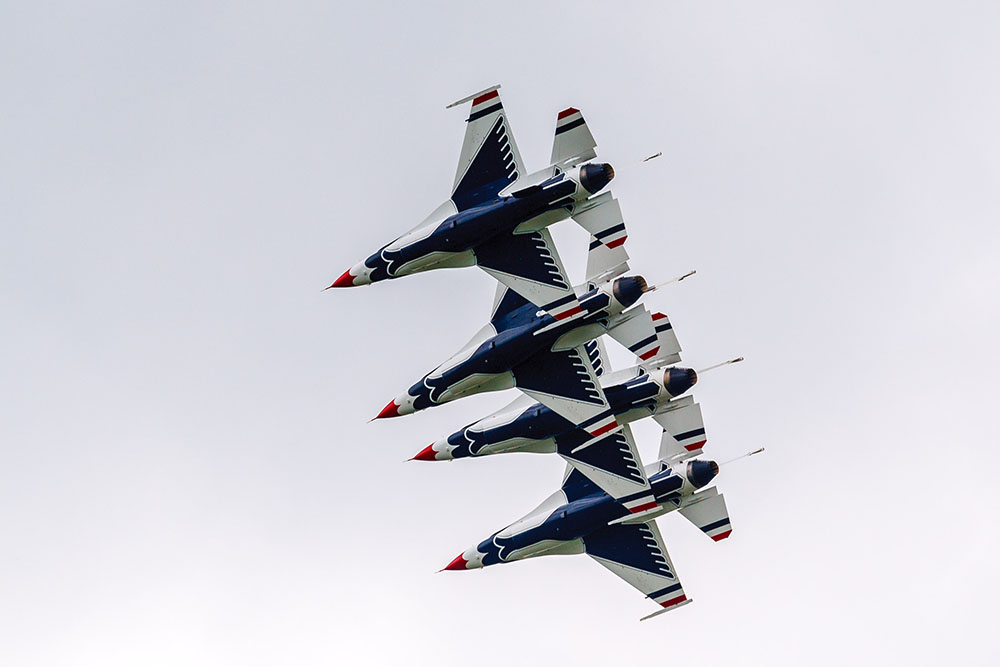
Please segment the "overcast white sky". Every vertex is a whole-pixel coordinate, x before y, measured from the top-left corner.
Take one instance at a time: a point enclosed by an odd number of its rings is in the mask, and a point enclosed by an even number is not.
[[[648,3],[17,3],[0,7],[0,338],[0,661],[6,665],[577,664],[996,664],[998,396],[1000,161],[1000,5],[994,2],[684,2]],[[658,522],[693,605],[640,624],[653,605],[585,556],[539,559],[467,573],[434,573],[460,552],[517,518],[558,487],[563,465],[555,456],[512,455],[448,464],[401,463],[429,443],[513,399],[513,392],[481,396],[403,419],[365,423],[389,400],[454,351],[486,319],[494,284],[476,269],[440,272],[358,290],[320,291],[345,269],[422,218],[449,195],[466,114],[445,104],[497,82],[529,171],[546,165],[556,113],[570,104],[583,110],[607,160],[616,166],[635,270],[658,282],[696,267],[698,276],[652,297],[651,305],[668,312],[694,368],[743,353],[747,363],[707,375],[694,393],[704,407],[711,455],[723,460],[763,445],[768,453],[727,467],[719,478],[736,528],[731,539],[715,545],[676,514]],[[554,229],[571,277],[582,279],[586,236],[570,222]],[[656,453],[655,424],[636,429],[644,457]],[[639,167],[637,159],[659,150],[664,157]]]

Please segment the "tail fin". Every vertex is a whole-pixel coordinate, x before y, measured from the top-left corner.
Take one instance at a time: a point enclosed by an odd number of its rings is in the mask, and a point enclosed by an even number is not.
[[[597,154],[594,150],[596,143],[580,111],[571,107],[560,112],[557,117],[555,132],[550,164],[565,167],[571,166],[594,158]]]
[[[587,271],[587,281],[597,283],[612,279],[628,271],[628,255],[623,246],[628,235],[618,200],[611,197],[610,193],[606,193],[596,198],[584,209],[575,213],[572,217],[577,223],[591,234],[588,256]]]
[[[591,236],[588,253],[586,272],[586,279],[588,283],[597,284],[611,280],[629,271],[628,261],[629,257],[624,247],[609,248],[595,237]]]
[[[669,403],[670,409],[654,415],[654,419],[664,430],[662,435],[658,458],[672,463],[682,461],[701,454],[707,439],[704,423],[699,403],[694,402],[693,397],[687,396]]]

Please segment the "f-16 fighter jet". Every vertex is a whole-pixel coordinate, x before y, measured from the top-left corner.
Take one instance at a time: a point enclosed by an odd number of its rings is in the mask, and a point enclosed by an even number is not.
[[[663,427],[666,437],[673,437],[691,453],[698,454],[706,440],[699,406],[690,397],[678,398],[697,382],[699,376],[693,369],[674,367],[664,369],[644,363],[608,374],[603,371],[608,367],[602,343],[596,340],[585,344],[611,409],[620,424],[626,424],[651,416]],[[411,460],[440,461],[510,452],[559,453],[567,457],[586,437],[570,422],[552,410],[526,396],[521,396],[506,407],[424,448]],[[680,350],[667,317],[660,312],[651,316],[660,335],[660,351],[667,350],[671,359],[678,358]],[[724,363],[739,362],[741,357]]]
[[[594,197],[615,177],[611,165],[594,163],[596,143],[579,110],[570,108],[558,114],[550,166],[529,176],[525,170],[498,93],[497,85],[448,106],[472,102],[459,164],[451,196],[415,228],[385,246],[344,273],[329,287],[346,287],[364,285],[432,269],[477,265],[539,307],[554,308],[570,291],[547,226],[571,216],[608,248],[618,248],[627,237],[618,202],[608,193]]]
[[[585,553],[664,608],[642,620],[689,603],[654,519],[675,509],[716,542],[730,536],[731,527],[724,498],[715,488],[705,488],[720,471],[716,462],[690,458],[694,455],[671,437],[664,436],[657,463],[642,468],[630,427],[626,425],[611,437],[618,441],[619,447],[590,446],[602,459],[601,468],[617,470],[618,474],[595,483],[585,455],[576,460],[569,458],[569,466],[561,488],[526,516],[462,553],[443,569],[450,570],[467,570],[544,555]],[[630,485],[635,491],[622,496],[623,485]]]
[[[388,404],[376,418],[400,416],[479,392],[516,387],[595,439],[619,427],[613,408],[600,385],[594,363],[601,364],[597,348],[586,344],[606,333],[649,363],[660,365],[678,360],[676,340],[668,325],[657,326],[651,314],[642,306],[631,308],[649,288],[640,276],[616,277],[628,269],[625,248],[608,249],[602,244],[592,242],[588,257],[587,283],[579,288],[580,294],[568,289],[560,300],[542,309],[503,285],[499,286],[490,322],[458,353]],[[693,383],[695,376],[685,372],[685,382]],[[676,380],[670,387],[680,393]]]

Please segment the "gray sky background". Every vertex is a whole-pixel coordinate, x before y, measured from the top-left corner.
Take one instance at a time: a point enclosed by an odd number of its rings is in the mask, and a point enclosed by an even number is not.
[[[566,3],[5,3],[0,12],[0,282],[0,661],[7,665],[110,665],[533,664],[996,664],[997,531],[998,228],[1000,7],[994,2],[764,2]],[[419,220],[450,194],[466,113],[445,104],[498,82],[528,170],[546,165],[557,111],[580,107],[618,177],[613,186],[628,220],[633,268],[657,282],[696,267],[698,276],[650,298],[670,315],[692,367],[743,354],[748,362],[704,377],[695,394],[704,407],[712,455],[721,461],[763,445],[768,453],[727,467],[719,478],[736,528],[731,539],[715,545],[677,515],[658,521],[693,604],[641,625],[652,604],[585,556],[539,559],[462,574],[435,572],[460,552],[525,513],[558,486],[563,466],[556,456],[513,455],[447,464],[401,463],[428,443],[508,402],[514,392],[476,397],[404,419],[365,423],[389,400],[458,348],[486,319],[494,284],[476,269],[440,272],[354,291],[320,291],[345,269]],[[582,279],[586,236],[570,222],[554,231],[572,278]],[[655,424],[637,429],[644,457],[656,455]]]

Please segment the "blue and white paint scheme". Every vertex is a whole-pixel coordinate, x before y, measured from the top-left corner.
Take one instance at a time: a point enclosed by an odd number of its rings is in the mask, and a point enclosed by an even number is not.
[[[650,466],[641,468],[629,427],[621,429],[628,446],[618,455],[622,463],[621,473],[645,490],[628,495],[620,495],[620,485],[594,480],[585,463],[571,458],[561,488],[524,517],[463,552],[446,566],[445,570],[468,570],[544,555],[585,553],[661,606],[660,610],[642,620],[690,603],[668,553],[655,521],[658,516],[677,510],[716,542],[730,536],[732,530],[724,498],[714,487],[706,488],[720,471],[716,462],[693,458],[688,454],[664,457]],[[636,496],[643,498],[643,504],[635,505]]]
[[[448,106],[471,103],[462,150],[451,196],[418,225],[343,273],[330,287],[347,287],[365,285],[433,269],[476,265],[531,302],[541,307],[573,293],[546,227],[571,216],[609,250],[621,247],[627,236],[618,203],[609,193],[599,194],[615,176],[609,164],[591,162],[595,156],[596,143],[578,109],[569,108],[558,114],[550,166],[532,174],[526,173],[499,95],[497,85]]]
[[[546,453],[565,453],[576,447],[583,436],[575,425],[544,405],[523,396],[498,411],[430,444],[412,459],[423,461],[443,461],[513,452]],[[699,453],[707,440],[701,418],[700,406],[690,397],[679,398],[697,382],[697,373],[692,369],[674,367],[650,370],[637,366],[601,378],[603,391],[618,422],[624,425],[651,416],[663,427],[665,435],[675,439],[690,452]],[[597,340],[586,345],[596,346]]]
[[[698,374],[692,369],[663,365],[680,361],[680,347],[668,318],[664,314],[641,311],[610,333],[636,354],[639,364],[616,372],[606,372],[609,367],[601,339],[585,343],[584,347],[612,412],[621,425],[652,416],[664,428],[664,437],[674,438],[690,452],[697,454],[706,440],[699,406],[689,397],[679,398],[698,382]],[[450,460],[508,452],[565,453],[577,446],[586,433],[581,433],[575,424],[544,404],[523,396],[498,411],[446,437],[436,440],[412,458],[423,461]]]
[[[625,276],[592,288],[578,296],[572,292],[563,300],[542,310],[510,289],[501,288],[491,319],[458,353],[429,373],[386,406],[379,417],[393,417],[408,414],[476,393],[516,387],[596,436],[614,428],[615,419],[601,388],[586,343],[627,324],[646,311],[641,309],[625,310],[637,302],[648,286],[640,276]]]

